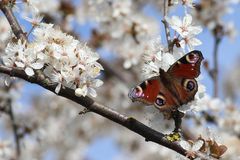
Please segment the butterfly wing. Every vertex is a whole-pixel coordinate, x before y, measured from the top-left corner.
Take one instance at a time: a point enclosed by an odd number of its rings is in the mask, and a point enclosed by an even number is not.
[[[132,101],[138,101],[142,102],[146,104],[153,105],[159,109],[161,112],[170,110],[170,108],[173,108],[177,106],[178,106],[178,102],[171,94],[171,93],[165,86],[160,79],[160,77],[158,76],[156,76],[145,81],[139,85],[129,91],[129,96]]]
[[[172,82],[171,85],[175,87],[175,91],[172,90],[176,96],[180,104],[185,104],[192,100],[193,100],[195,95],[198,90],[198,86],[197,81],[194,79],[199,76],[200,72],[200,67],[202,59],[203,61],[203,56],[201,52],[196,50],[190,52],[181,58],[170,67],[167,72],[170,76],[172,78]]]
[[[180,105],[186,104],[191,101],[194,100],[194,97],[198,90],[198,85],[196,80],[194,79],[178,78],[177,78],[172,81],[172,85],[174,85],[176,91],[175,91],[177,95],[177,99],[178,99]]]
[[[198,77],[200,73],[200,69],[201,61],[204,59],[202,53],[199,51],[195,50],[188,53],[177,61],[169,68],[167,72],[173,76],[174,77],[186,78],[191,79]]]
[[[180,105],[185,104],[192,100],[193,100],[198,88],[197,82],[194,78],[198,77],[200,73],[200,67],[203,57],[201,52],[196,50],[187,54],[181,58],[171,66],[167,72],[161,69],[160,70],[160,77],[158,76],[149,79],[132,89],[129,93],[129,97],[134,101],[140,101],[149,105],[153,105],[163,112],[173,110],[180,106]]]

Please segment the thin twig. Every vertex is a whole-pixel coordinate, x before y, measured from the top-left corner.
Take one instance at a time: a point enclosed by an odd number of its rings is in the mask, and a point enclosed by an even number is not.
[[[1,1],[0,2],[0,8],[6,17],[10,25],[12,30],[16,37],[20,38],[21,39],[27,40],[26,35],[21,28],[12,11],[11,5],[12,5],[9,1],[8,4],[4,4],[7,2]]]
[[[10,100],[9,102],[9,111],[8,113],[10,117],[13,131],[14,135],[14,139],[16,144],[15,148],[16,146],[16,152],[18,158],[21,154],[20,139],[19,135],[18,134],[18,127],[16,123],[15,118],[12,107]]]
[[[215,36],[214,49],[213,56],[214,62],[213,75],[214,91],[214,97],[217,97],[218,95],[218,75],[219,71],[218,66],[218,50],[221,39],[219,37]]]
[[[6,102],[5,106],[0,106],[0,111],[4,113],[9,116],[10,120],[11,120],[11,124],[14,137],[15,146],[16,154],[16,158],[18,159],[20,157],[21,153],[20,140],[21,138],[18,133],[18,127],[19,129],[17,122],[16,122],[14,113],[11,103],[12,101],[9,97]],[[7,86],[3,88],[1,88],[8,92],[13,84],[14,83],[10,83],[9,86]]]
[[[224,35],[224,29],[222,25],[219,24],[218,23],[212,31],[214,38],[214,43],[213,60],[214,66],[212,70],[212,75],[214,86],[214,92],[213,90],[214,97],[217,97],[218,95],[218,88],[219,90],[218,81],[219,68],[218,63],[218,51],[219,45]]]
[[[164,5],[163,18],[162,22],[163,22],[165,30],[166,38],[167,40],[169,53],[172,53],[171,39],[170,34],[169,26],[166,20],[166,18],[168,11],[168,0],[164,0]]]

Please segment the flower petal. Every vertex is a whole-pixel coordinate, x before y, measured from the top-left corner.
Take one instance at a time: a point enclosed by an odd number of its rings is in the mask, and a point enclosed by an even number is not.
[[[79,97],[81,96],[85,96],[84,97],[87,95],[88,89],[87,91],[87,86],[85,85],[81,88],[77,88],[75,91],[75,95]]]
[[[21,62],[17,62],[17,60],[15,63],[17,67],[24,68],[25,66],[25,64]]]
[[[183,19],[183,25],[187,27],[188,26],[192,23],[192,16],[189,14],[187,14]]]
[[[191,45],[196,46],[203,44],[202,43],[199,39],[195,38],[191,38],[190,42],[191,40],[190,44],[191,42]]]
[[[37,63],[32,63],[30,66],[34,69],[41,69],[44,65],[45,64],[41,63],[35,62]]]
[[[202,147],[204,143],[203,140],[199,140],[195,142],[192,147],[192,151],[197,151]]]
[[[97,95],[96,91],[94,91],[96,90],[92,88],[88,88],[88,90],[89,94],[93,97],[96,97]]]
[[[92,82],[94,83],[94,87],[101,87],[99,86],[103,85],[103,81],[99,79],[96,79]]]
[[[11,77],[9,76],[5,76],[4,84],[9,87],[9,86],[11,82]]]
[[[61,88],[61,83],[59,83],[55,89],[55,93],[57,93],[58,94]]]
[[[132,65],[131,61],[129,60],[125,60],[123,65],[125,69],[129,69]]]
[[[191,148],[191,144],[190,146],[189,142],[182,140],[179,142],[180,146],[182,146],[185,150],[189,151]]]
[[[188,29],[190,33],[196,35],[202,32],[202,27],[198,26],[189,26],[189,28]]]
[[[34,72],[32,68],[28,67],[26,67],[24,71],[25,71],[25,73],[29,76],[33,76],[34,74]]]

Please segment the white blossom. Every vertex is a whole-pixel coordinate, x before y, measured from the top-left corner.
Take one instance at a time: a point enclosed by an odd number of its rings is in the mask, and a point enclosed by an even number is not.
[[[202,28],[199,26],[193,26],[192,23],[192,16],[190,14],[186,14],[183,18],[183,20],[179,19],[181,18],[177,16],[172,16],[172,18],[170,18],[166,17],[167,22],[170,24],[171,28],[178,32],[182,37],[186,37],[188,35],[196,35],[200,33],[201,31],[202,33]]]
[[[45,48],[37,46],[37,44],[35,44],[27,45],[25,41],[18,40],[18,42],[17,44],[11,43],[7,46],[6,50],[6,54],[3,58],[3,60],[4,64],[8,66],[12,66],[16,65],[16,67],[23,68],[28,76],[32,76],[34,75],[34,71],[33,69],[37,70],[42,68],[44,64],[45,63],[41,61],[43,60],[38,59],[37,55],[42,52],[42,50]]]
[[[168,53],[160,42],[161,41],[159,38],[155,41],[150,41],[144,52],[143,59],[143,63],[144,61],[142,72],[144,76],[144,77],[148,78],[159,75],[159,68],[163,68],[166,72],[167,70],[176,60],[173,54]]]
[[[235,39],[238,34],[238,32],[233,22],[228,22],[226,25],[225,29],[225,33],[228,37],[229,36],[230,39],[233,40]]]
[[[0,42],[0,48],[10,37],[11,33],[10,26],[7,21],[7,20],[4,16],[0,16],[0,25],[1,23],[0,28],[0,40],[1,44]]]
[[[114,0],[82,0],[73,2],[78,5],[74,7],[75,14],[73,20],[77,19],[78,23],[95,30],[97,35],[89,38],[95,42],[100,42],[100,49],[107,50],[113,59],[114,67],[119,67],[117,62],[121,62],[124,68],[132,68],[126,72],[134,72],[134,81],[139,81],[140,74],[139,63],[142,62],[142,70],[146,78],[159,75],[159,67],[167,71],[170,66],[189,51],[202,43],[196,37],[202,29],[194,23],[197,19],[202,25],[207,26],[212,30],[219,25],[223,28],[223,34],[230,36],[234,36],[236,32],[232,23],[225,22],[228,17],[221,18],[232,10],[229,4],[234,2],[238,4],[239,0],[203,0],[199,1],[187,0],[170,0],[171,6],[168,7],[169,14],[174,16],[167,19],[170,27],[170,37],[172,42],[176,42],[171,53],[166,43],[160,39],[156,40],[154,36],[159,35],[159,28],[165,32],[155,11],[163,12],[163,1],[155,0],[124,0],[120,1]],[[109,76],[104,86],[98,89],[103,83],[99,78],[100,73],[104,68],[97,62],[100,56],[89,48],[86,43],[82,43],[50,24],[41,24],[42,16],[49,16],[68,31],[67,26],[77,27],[73,31],[79,31],[77,24],[65,17],[64,8],[66,4],[73,4],[69,1],[26,0],[22,1],[16,1],[16,6],[23,4],[18,11],[24,19],[31,23],[35,28],[29,37],[29,42],[20,41],[10,42],[5,50],[5,46],[10,39],[10,27],[6,19],[0,23],[0,41],[2,37],[0,47],[1,57],[5,66],[22,68],[30,76],[37,76],[37,73],[42,73],[46,81],[56,85],[55,92],[59,93],[66,87],[72,88],[77,96],[91,96],[101,103],[113,107],[121,113],[129,113],[137,119],[155,130],[165,133],[171,132],[174,127],[173,120],[164,119],[162,114],[152,107],[144,107],[137,103],[132,103],[127,96],[129,90],[129,86],[116,80],[113,76]],[[24,106],[19,110],[13,105],[16,121],[20,132],[25,131],[24,127],[32,133],[23,136],[21,140],[21,154],[20,159],[31,160],[45,158],[58,158],[75,160],[88,158],[88,150],[95,138],[106,133],[117,142],[117,146],[121,149],[121,155],[114,159],[138,160],[153,159],[176,159],[177,153],[164,147],[160,148],[157,144],[148,144],[126,130],[120,130],[100,116],[92,115],[78,115],[80,107],[66,99],[56,96],[49,92],[39,95],[34,91],[34,100],[30,109]],[[197,78],[198,90],[192,102],[177,108],[188,115],[190,111],[197,114],[184,116],[184,123],[190,126],[195,135],[204,134],[208,125],[216,130],[216,135],[228,148],[228,150],[222,159],[238,159],[240,154],[239,149],[240,144],[239,135],[240,130],[239,111],[238,107],[224,99],[214,98],[207,94],[205,86],[199,82],[201,78]],[[7,140],[0,141],[0,159],[16,159],[14,145]],[[181,140],[180,145],[189,151],[188,156],[194,155],[201,147],[203,141],[192,142]],[[0,88],[0,106],[10,98],[14,104],[22,100],[17,100],[15,95]],[[3,116],[1,111],[1,132],[7,131],[7,135],[12,130],[8,116]],[[227,79],[232,79],[231,83],[237,93],[239,76],[227,76]],[[184,9],[186,15],[182,18],[178,17],[173,8]],[[213,114],[214,124],[210,124],[203,112]],[[11,150],[10,157],[1,157],[1,153],[7,153]],[[149,11],[153,5],[154,10]],[[193,11],[197,11],[195,17]],[[197,5],[192,9],[194,3]],[[96,97],[97,93],[102,95]],[[16,88],[11,85],[11,89]],[[25,91],[19,95],[24,95]]]
[[[203,145],[204,144],[203,140],[198,140],[195,142],[191,142],[183,140],[182,139],[179,143],[181,147],[182,146],[185,150],[195,152],[199,150]]]
[[[200,3],[198,4],[200,8],[203,8],[200,10],[193,10],[192,14],[194,18],[195,19],[203,25],[207,27],[209,30],[213,31],[216,27],[220,25],[223,29],[224,30],[228,30],[229,24],[226,18],[223,18],[230,14],[234,13],[233,6],[232,4],[234,4],[238,1],[236,0],[225,0],[221,1],[215,0],[208,0],[210,1],[203,0],[205,1],[200,1]],[[235,34],[234,28],[231,28],[233,33]],[[227,35],[231,38],[231,34],[225,33]]]
[[[13,155],[14,155],[12,146],[10,141],[6,140],[0,140],[0,159],[10,159],[14,157]]]
[[[171,4],[172,3],[175,5],[180,3],[181,4],[187,7],[193,8],[193,0],[172,0]]]
[[[78,96],[88,94],[94,97],[97,95],[95,89],[103,84],[100,80],[94,78],[100,75],[100,71],[104,69],[102,67],[97,61],[100,56],[96,53],[91,51],[86,45],[87,44],[82,44],[71,36],[64,33],[58,29],[53,28],[52,24],[41,23],[33,32],[33,34],[35,37],[33,42],[29,43],[20,40],[16,43],[9,43],[6,49],[6,53],[3,58],[4,64],[8,66],[22,68],[28,76],[33,76],[35,71],[35,70],[39,70],[46,66],[43,73],[49,78],[52,82],[57,84],[55,91],[58,94],[63,85],[74,89],[78,88],[77,92],[76,92]],[[80,87],[82,90],[81,95],[79,91]]]
[[[124,16],[129,14],[130,12],[131,14],[131,8],[132,2],[129,0],[125,0],[123,1],[111,1],[113,2],[112,5],[113,10],[112,17],[117,18],[121,16]]]
[[[178,32],[182,38],[183,39],[179,38],[179,42],[180,40],[179,44],[184,50],[186,45],[189,52],[190,51],[194,50],[194,47],[197,46],[201,45],[203,43],[198,39],[194,37],[201,32],[202,32],[202,28],[199,26],[193,26],[192,21],[192,17],[190,14],[186,14],[182,21],[179,17],[175,16],[171,16],[173,17],[171,18],[166,17],[167,22],[170,24],[171,28]]]
[[[82,24],[84,20],[87,21],[89,19],[94,20],[98,25],[97,30],[99,35],[108,37],[102,41],[102,45],[106,48],[115,53],[117,57],[123,59],[123,68],[128,69],[139,64],[145,45],[149,38],[155,35],[159,32],[158,21],[155,19],[145,14],[138,11],[138,7],[132,4],[136,4],[131,0],[118,1],[114,0],[104,1],[101,0],[97,1],[93,0],[84,1],[84,3],[80,7],[83,9],[78,10],[77,13],[82,15],[77,17],[79,17],[79,23]],[[81,17],[85,16],[85,18]],[[101,10],[101,12],[98,11]]]
[[[40,24],[39,23],[43,20],[43,17],[41,15],[37,14],[38,15],[34,15],[31,17],[27,17],[27,16],[23,18],[32,24],[32,26],[36,26]]]
[[[191,34],[186,36],[180,41],[180,44],[183,49],[185,49],[186,44],[187,46],[188,51],[190,51],[194,50],[194,47],[197,46],[201,45],[202,43],[199,39],[195,38],[195,36]]]
[[[52,13],[52,15],[55,11],[56,12],[60,5],[60,2],[57,0],[50,0],[52,1],[44,0],[27,0],[27,5],[25,7],[27,8],[23,11],[28,11],[30,13]]]
[[[184,148],[186,151],[186,157],[188,157],[183,159],[186,159],[193,158],[197,160],[198,160],[202,159],[196,155],[196,154],[204,144],[204,141],[200,139],[198,139],[198,140],[194,142],[190,140],[188,141],[182,140],[179,142],[180,146]],[[181,157],[180,159],[182,159]]]

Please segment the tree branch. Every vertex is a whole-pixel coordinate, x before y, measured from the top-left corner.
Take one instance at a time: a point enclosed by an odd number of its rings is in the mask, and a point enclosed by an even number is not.
[[[176,143],[168,141],[164,136],[164,134],[154,130],[133,118],[132,117],[128,117],[117,112],[112,109],[105,106],[96,102],[89,97],[82,97],[84,96],[79,97],[75,96],[75,90],[65,87],[63,87],[57,95],[64,97],[73,101],[87,108],[87,109],[119,124],[144,137],[147,141],[151,141],[164,146],[173,150],[177,152],[182,155],[186,156],[186,150]],[[46,79],[41,73],[41,71],[36,73],[34,77],[27,76],[23,70],[16,68],[11,68],[1,65],[0,66],[0,72],[7,74],[11,76],[20,78],[32,83],[35,83],[52,92],[55,93],[56,84],[53,84]],[[20,27],[14,16],[10,7],[0,3],[0,7],[3,12],[11,25],[12,29],[14,33],[17,38],[22,38],[26,40],[26,36]]]
[[[164,134],[157,131],[147,126],[133,118],[121,114],[114,110],[96,102],[88,96],[84,97],[83,96],[79,97],[75,96],[75,91],[72,89],[65,87],[60,90],[60,91],[58,95],[64,97],[73,101],[87,108],[87,109],[119,124],[144,137],[147,141],[151,141],[164,146],[173,150],[185,156],[186,156],[186,150],[176,143],[168,141],[164,136]],[[20,78],[25,80],[29,82],[37,84],[50,91],[54,93],[56,85],[57,84],[48,83],[45,78],[45,77],[37,75],[33,77],[31,77],[27,76],[23,70],[16,68],[9,68],[5,66],[0,65],[0,72],[3,73],[7,74],[11,76]]]
[[[20,38],[21,39],[27,40],[26,35],[21,28],[12,11],[11,6],[14,4],[11,4],[11,2],[0,1],[0,8],[6,17],[10,25],[12,30],[16,37]]]
[[[14,138],[16,145],[16,152],[18,158],[21,154],[20,139],[19,135],[18,134],[18,127],[16,123],[12,107],[11,102],[9,102],[9,111],[8,113],[10,117],[12,125],[13,132],[14,134]]]

